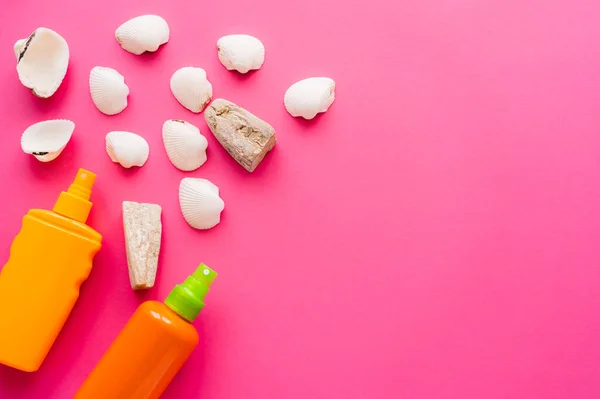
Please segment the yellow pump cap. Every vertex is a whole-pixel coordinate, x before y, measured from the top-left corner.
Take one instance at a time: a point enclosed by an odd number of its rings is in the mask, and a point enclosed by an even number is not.
[[[96,174],[80,168],[73,182],[70,186],[67,192],[62,191],[53,209],[54,212],[78,221],[84,223],[87,221],[92,205],[89,199],[91,195],[91,190],[96,178]]]

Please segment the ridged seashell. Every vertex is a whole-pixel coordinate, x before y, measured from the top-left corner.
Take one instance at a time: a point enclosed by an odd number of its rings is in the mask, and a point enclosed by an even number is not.
[[[263,65],[265,57],[265,48],[262,42],[258,39],[249,35],[238,34],[221,37],[217,42],[218,56],[221,63],[229,70],[236,70],[241,73],[246,73],[251,70],[257,70]]]
[[[129,93],[129,89],[124,81],[124,77],[118,72],[111,68],[97,66],[91,69],[89,80],[90,91],[93,102],[99,111],[107,115],[114,115],[119,113],[127,107],[127,97]]]
[[[114,131],[106,134],[106,151],[112,161],[126,168],[134,166],[142,167],[149,157],[149,146],[146,140],[142,137],[134,133],[123,131]]]
[[[183,171],[191,171],[197,169],[205,163],[207,159],[206,151],[208,144],[207,139],[202,135],[197,127],[183,120],[168,120],[163,124],[162,135],[165,149],[169,159],[174,166]]]
[[[17,55],[17,70],[20,81],[26,87],[32,90],[35,95],[42,98],[47,98],[53,95],[59,87],[63,80],[67,71],[69,60],[69,48],[65,39],[53,30],[46,28],[40,27],[33,32],[27,39],[22,39],[17,41],[14,46],[15,55]]]
[[[25,153],[34,155],[40,162],[48,162],[57,158],[61,153],[69,141],[75,128],[74,122],[67,120],[48,120],[33,124],[26,129],[21,138],[21,144],[22,148]]]
[[[284,98],[285,109],[294,117],[300,116],[306,119],[313,119],[319,113],[326,112],[334,101],[335,97],[335,83],[332,79],[323,77],[314,77],[299,81],[291,86],[286,92]]]
[[[211,83],[208,80],[205,70],[201,68],[189,67],[183,67],[175,72],[172,76],[170,82],[170,87],[173,94],[180,104],[189,110],[195,113],[201,112],[211,100],[213,91]]]
[[[115,33],[116,39],[123,49],[133,54],[140,55],[146,51],[153,52],[157,50],[159,46],[169,41],[170,31],[168,24],[162,17],[155,15],[142,15],[129,20],[118,27]]]
[[[180,184],[179,191],[179,198],[181,210],[184,218],[189,225],[196,229],[208,229],[213,227],[220,222],[220,215],[224,208],[224,202],[219,195],[219,190],[217,186],[211,182],[205,179],[195,178],[183,178]]]

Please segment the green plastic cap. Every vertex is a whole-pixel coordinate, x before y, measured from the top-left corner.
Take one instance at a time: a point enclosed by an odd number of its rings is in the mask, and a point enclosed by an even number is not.
[[[183,284],[176,285],[164,302],[167,306],[183,318],[191,322],[194,321],[204,306],[204,298],[208,292],[211,284],[217,276],[217,273],[202,263],[192,275],[187,278]]]

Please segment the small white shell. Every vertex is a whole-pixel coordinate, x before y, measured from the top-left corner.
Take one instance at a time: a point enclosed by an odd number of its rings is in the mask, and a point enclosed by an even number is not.
[[[196,170],[206,162],[207,158],[206,151],[208,144],[207,139],[202,135],[197,127],[183,120],[167,120],[163,125],[162,134],[164,145],[169,159],[174,166],[183,171],[189,171]]]
[[[229,70],[236,70],[241,73],[246,73],[251,70],[255,70],[260,69],[264,62],[265,56],[265,48],[262,42],[258,39],[249,35],[236,34],[222,37],[217,41],[218,57],[221,63]]]
[[[70,120],[47,120],[32,125],[26,129],[21,138],[21,144],[22,148],[25,153],[34,155],[40,162],[48,162],[57,158],[61,153],[69,141],[76,125]]]
[[[129,93],[129,89],[124,81],[124,77],[118,72],[111,68],[97,66],[91,69],[89,80],[90,91],[93,102],[99,111],[107,115],[114,115],[119,113],[127,107],[127,97]]]
[[[218,187],[211,182],[205,179],[193,178],[183,178],[180,184],[179,191],[179,198],[181,210],[184,218],[189,225],[196,229],[208,229],[217,225],[220,221],[220,215],[224,208],[224,201],[220,198]]]
[[[114,131],[106,134],[106,151],[112,161],[119,164],[125,168],[129,168],[133,166],[143,166],[149,157],[149,146],[146,140],[142,137],[134,133],[123,131]]]
[[[26,87],[30,89],[37,97],[47,98],[53,95],[59,87],[63,80],[67,71],[69,59],[69,48],[65,39],[53,30],[41,27],[31,34],[28,39],[22,39],[17,41],[14,46],[15,55],[17,55],[17,70],[20,81]]]
[[[189,67],[183,67],[175,72],[172,76],[170,82],[170,87],[173,94],[180,104],[189,110],[195,113],[201,112],[212,99],[212,85],[208,80],[205,70],[201,68]]]
[[[153,52],[157,50],[159,46],[169,41],[170,31],[168,24],[162,17],[155,15],[142,15],[127,21],[117,28],[115,35],[116,39],[123,49],[133,54],[140,55],[146,51]]]
[[[299,81],[291,86],[286,92],[284,98],[285,109],[294,117],[300,116],[310,120],[314,118],[319,113],[326,112],[334,101],[335,97],[335,83],[332,79],[323,77],[314,77]]]

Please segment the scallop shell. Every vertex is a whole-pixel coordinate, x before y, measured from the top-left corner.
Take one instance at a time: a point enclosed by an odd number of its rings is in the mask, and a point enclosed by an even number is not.
[[[115,33],[116,39],[123,49],[138,56],[146,51],[154,52],[163,44],[169,41],[170,31],[168,24],[162,17],[155,15],[142,15],[129,20],[118,27]]]
[[[284,98],[285,109],[294,117],[300,116],[306,119],[313,119],[319,113],[326,112],[334,101],[335,97],[335,83],[332,79],[323,77],[314,77],[299,81],[291,86],[286,92]]]
[[[129,93],[129,89],[124,81],[124,77],[118,72],[111,68],[97,66],[91,69],[89,80],[90,91],[93,102],[99,111],[107,115],[114,115],[119,113],[127,107],[127,97]]]
[[[251,70],[255,70],[260,69],[264,62],[265,56],[265,48],[262,42],[258,39],[249,35],[237,34],[222,37],[217,42],[218,56],[221,63],[229,70],[236,70],[241,73],[246,73]]]
[[[208,229],[217,225],[220,221],[220,215],[224,208],[224,202],[219,195],[219,190],[217,186],[211,182],[205,179],[195,178],[183,178],[180,184],[179,191],[179,198],[181,210],[184,218],[189,225],[196,229]]]
[[[202,135],[197,127],[183,120],[167,120],[163,125],[162,134],[164,145],[169,159],[174,166],[183,171],[189,171],[196,170],[206,162],[207,158],[206,151],[208,144],[207,139]]]
[[[134,133],[123,131],[114,131],[106,134],[106,151],[112,161],[126,168],[134,166],[142,167],[149,157],[149,146],[146,140],[142,137]]]
[[[46,28],[40,27],[33,32],[27,39],[22,39],[17,41],[14,46],[15,55],[17,55],[17,70],[20,81],[26,87],[32,90],[35,95],[42,98],[47,98],[53,95],[59,87],[63,80],[67,71],[69,60],[69,48],[65,39],[53,30]]]
[[[175,72],[172,76],[170,82],[170,87],[173,94],[180,104],[189,110],[195,113],[201,112],[211,100],[213,91],[211,83],[208,80],[205,70],[201,68],[189,67],[183,67]]]
[[[33,124],[25,130],[21,138],[21,144],[22,148],[25,153],[34,155],[40,162],[48,162],[57,158],[61,153],[69,141],[75,128],[74,122],[67,120],[48,120]]]

